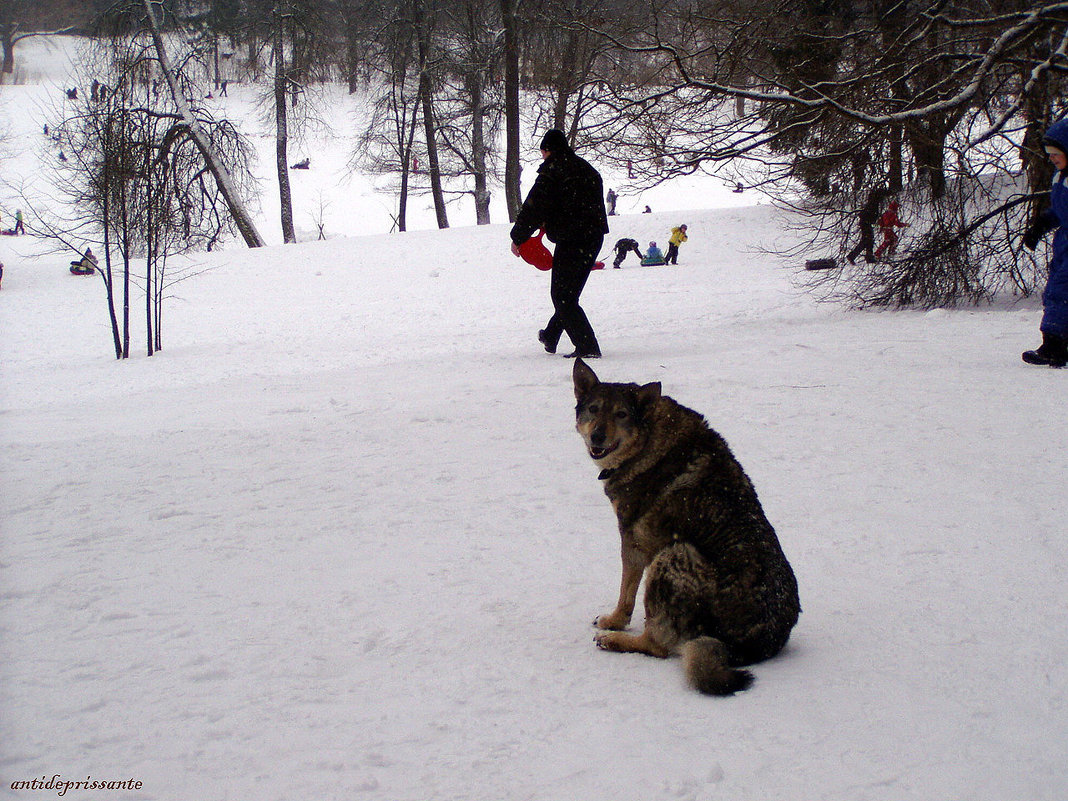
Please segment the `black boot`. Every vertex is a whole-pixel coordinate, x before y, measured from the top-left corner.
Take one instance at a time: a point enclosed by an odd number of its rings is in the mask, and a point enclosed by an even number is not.
[[[556,352],[558,341],[551,341],[546,331],[543,329],[538,331],[538,340],[543,344],[545,351],[551,354],[557,353]]]
[[[1057,335],[1042,331],[1043,344],[1035,350],[1023,352],[1022,357],[1023,361],[1029,364],[1059,368],[1065,367],[1068,362],[1068,341]]]

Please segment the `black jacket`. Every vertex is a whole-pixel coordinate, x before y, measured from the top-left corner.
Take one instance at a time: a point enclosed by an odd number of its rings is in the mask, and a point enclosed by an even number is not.
[[[511,231],[511,239],[517,244],[521,244],[540,228],[544,228],[547,236],[551,242],[572,241],[583,241],[601,237],[609,230],[603,196],[603,184],[600,174],[587,162],[569,150],[554,153],[539,166],[537,178],[522,206]]]

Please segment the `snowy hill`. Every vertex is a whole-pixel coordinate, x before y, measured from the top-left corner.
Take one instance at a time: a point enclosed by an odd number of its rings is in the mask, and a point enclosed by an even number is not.
[[[509,255],[506,225],[366,236],[190,257],[167,305],[162,353],[114,361],[99,279],[69,276],[66,254],[46,255],[32,238],[0,238],[5,273],[0,296],[0,799],[35,797],[12,784],[37,779],[141,781],[129,799],[380,799],[392,801],[534,799],[1050,800],[1068,796],[1068,618],[1063,577],[1068,574],[1068,427],[1062,425],[1066,372],[1025,367],[1018,352],[1037,343],[1037,306],[925,313],[858,313],[818,304],[795,287],[791,269],[759,249],[785,235],[781,213],[765,206],[686,212],[690,236],[677,266],[594,272],[582,298],[606,356],[593,366],[605,380],[662,381],[666,393],[705,414],[747,468],[798,576],[804,613],[784,654],[755,668],[756,686],[732,699],[702,698],[683,686],[679,663],[596,651],[589,622],[615,602],[620,566],[614,516],[574,430],[570,361],[543,353],[534,335],[550,313],[547,277]],[[677,213],[619,216],[609,238],[664,239]],[[65,799],[99,798],[102,793],[71,788]]]

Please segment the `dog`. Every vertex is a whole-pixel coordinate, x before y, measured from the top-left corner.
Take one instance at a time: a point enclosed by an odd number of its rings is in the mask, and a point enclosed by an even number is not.
[[[772,658],[784,648],[801,612],[796,577],[763,510],[752,483],[722,437],[698,413],[661,394],[661,384],[602,383],[591,368],[579,358],[573,368],[577,428],[593,461],[601,468],[599,477],[616,513],[622,544],[622,581],[616,609],[595,619],[597,645],[607,651],[640,653],[662,658],[681,654],[688,684],[708,695],[729,695],[750,687],[754,675],[743,667]],[[626,633],[644,574],[645,629],[641,634]]]

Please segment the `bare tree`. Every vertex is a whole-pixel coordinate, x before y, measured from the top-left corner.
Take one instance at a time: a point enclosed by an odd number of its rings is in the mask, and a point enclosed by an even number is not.
[[[1036,279],[1011,250],[1011,230],[1045,187],[1036,168],[1030,186],[1012,186],[1021,163],[1034,166],[1042,154],[1035,147],[1040,130],[1051,121],[1059,86],[1068,64],[1068,3],[1007,1],[993,7],[980,1],[949,4],[937,0],[906,6],[894,0],[722,0],[660,8],[655,25],[629,36],[605,26],[598,31],[624,59],[640,59],[645,65],[622,81],[606,79],[598,85],[597,106],[585,116],[587,132],[603,142],[603,160],[633,163],[635,180],[648,184],[698,170],[741,171],[747,181],[810,212],[808,248],[841,252],[860,200],[875,186],[902,193],[919,218],[910,239],[916,260],[905,247],[889,263],[835,277],[886,287],[904,279],[890,294],[860,290],[859,297],[916,305],[979,300],[999,288],[1031,292]],[[946,264],[934,272],[948,291],[918,285],[921,260]],[[995,254],[1012,268],[994,274],[985,267]],[[978,170],[975,147],[984,142],[989,150]],[[1026,137],[1013,124],[1028,118]],[[1001,181],[989,184],[990,170],[996,170]],[[1020,193],[1033,199],[1017,203]]]
[[[419,97],[423,123],[424,145],[427,157],[427,169],[438,227],[442,229],[449,227],[438,149],[438,127],[435,110],[436,83],[440,81],[441,45],[438,39],[439,29],[438,0],[411,0],[412,23],[415,29],[419,83]]]
[[[234,232],[219,185],[204,162],[202,146],[192,134],[184,116],[171,104],[163,104],[143,78],[146,69],[157,67],[153,44],[135,36],[111,39],[114,48],[94,62],[91,73],[105,78],[107,91],[95,97],[82,97],[70,106],[71,115],[52,127],[67,160],[51,162],[54,172],[50,181],[61,194],[50,213],[36,213],[41,229],[81,254],[83,242],[91,242],[103,252],[98,272],[104,282],[117,359],[129,357],[133,288],[144,289],[147,354],[151,355],[162,347],[163,304],[166,289],[177,277],[167,275],[167,257],[176,252],[213,247],[223,234]],[[201,135],[219,159],[240,167],[244,175],[251,154],[231,125],[202,116],[198,118]],[[176,82],[183,80],[181,71],[175,73]]]
[[[372,39],[374,50],[369,62],[377,67],[370,84],[377,90],[372,96],[371,111],[349,167],[366,169],[375,174],[396,176],[397,212],[394,218],[396,230],[405,231],[411,178],[416,158],[414,144],[420,107],[419,78],[416,64],[414,28],[404,19],[386,12],[380,15],[389,21],[378,29]]]
[[[497,31],[495,5],[483,0],[464,0],[451,6],[446,14],[448,38],[454,44],[443,56],[441,98],[436,107],[445,111],[438,114],[438,134],[454,166],[443,165],[442,170],[452,181],[466,187],[458,191],[473,194],[477,224],[490,224],[490,180],[495,177],[496,142],[502,113],[497,79],[501,62],[502,40]]]
[[[505,167],[504,190],[509,221],[514,221],[522,205],[520,156],[521,152],[520,127],[520,47],[518,10],[522,0],[500,0],[501,18],[503,33],[504,80],[503,85],[505,112]]]
[[[35,0],[0,0],[0,53],[2,57],[0,64],[0,84],[6,75],[12,75],[15,70],[15,47],[21,40],[36,36],[69,34],[91,19],[91,11],[82,4],[63,2],[40,3]]]
[[[193,110],[184,92],[177,73],[172,63],[162,36],[153,0],[142,0],[145,16],[155,49],[157,62],[181,121],[183,128],[199,151],[207,168],[213,177],[224,200],[235,225],[249,247],[261,247],[264,243],[243,201],[238,187],[225,162],[214,149],[212,139],[205,130],[200,118]]]

